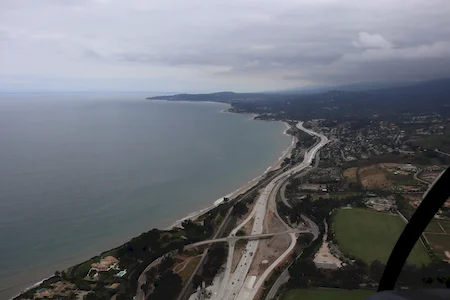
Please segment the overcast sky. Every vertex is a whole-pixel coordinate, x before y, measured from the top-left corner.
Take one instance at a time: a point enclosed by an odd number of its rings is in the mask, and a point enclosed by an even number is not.
[[[421,80],[440,77],[450,77],[450,0],[218,0],[0,0],[0,90],[127,90],[181,92],[204,92],[225,90],[244,91],[257,91],[289,88],[310,85],[336,84],[375,81]]]

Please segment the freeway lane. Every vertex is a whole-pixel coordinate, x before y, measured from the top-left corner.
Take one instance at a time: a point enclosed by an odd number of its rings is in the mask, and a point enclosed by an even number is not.
[[[255,285],[251,291],[250,294],[246,293],[239,297],[239,299],[253,299],[268,277],[280,263],[284,261],[294,248],[296,244],[296,235],[293,233],[291,233],[291,243],[289,247],[273,264],[269,266],[259,278]],[[309,151],[305,154],[305,158],[308,162],[308,166],[309,166],[319,150],[329,141],[325,136],[306,129],[302,125],[304,123],[298,123],[297,126],[299,129],[304,130],[309,133],[317,136],[320,138],[320,142],[316,145]],[[317,238],[318,234],[318,228],[316,224],[306,217],[307,216],[302,215],[302,217],[309,225],[315,238]],[[278,217],[282,222],[283,220],[279,216]],[[289,225],[283,224],[287,227]],[[308,154],[310,156],[307,158]],[[283,184],[283,182],[280,183]]]
[[[291,244],[287,250],[266,270],[260,278],[251,292],[250,298],[248,298],[248,291],[241,294],[242,289],[257,249],[259,244],[258,240],[249,241],[244,249],[244,253],[240,260],[236,269],[229,280],[228,278],[231,271],[231,262],[233,255],[234,247],[230,247],[224,279],[218,294],[214,299],[228,300],[229,299],[252,299],[266,278],[273,270],[289,253],[295,245],[295,233],[291,234],[292,239]],[[320,137],[320,142],[306,152],[303,162],[284,172],[274,178],[264,189],[258,198],[250,215],[238,226],[232,231],[230,235],[235,235],[237,231],[254,217],[253,227],[250,235],[258,235],[263,233],[263,223],[267,210],[268,202],[273,191],[290,176],[303,170],[310,165],[318,150],[328,143],[328,139],[323,135],[310,130],[303,127],[303,122],[299,122],[296,126],[301,130],[311,135]]]

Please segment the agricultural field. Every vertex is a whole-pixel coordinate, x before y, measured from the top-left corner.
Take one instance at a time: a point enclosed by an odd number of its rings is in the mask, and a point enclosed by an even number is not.
[[[446,233],[450,234],[450,221],[439,221],[439,222],[443,229]]]
[[[339,248],[343,253],[360,259],[368,264],[377,259],[384,263],[386,263],[393,248],[405,225],[405,223],[396,215],[389,214],[366,209],[355,208],[351,209],[342,209],[336,212],[334,219],[334,232]],[[432,262],[422,244],[418,242],[411,253],[407,262],[418,266]]]
[[[425,230],[425,235],[433,251],[437,257],[443,260],[450,261],[450,221],[436,220],[432,220]]]
[[[284,300],[346,300],[362,300],[376,292],[375,290],[353,290],[331,289],[296,289],[294,290],[290,290],[284,293],[281,299]]]
[[[439,222],[435,221],[431,221],[428,225],[426,229],[425,230],[426,233],[444,233],[444,232],[441,227]]]
[[[446,261],[450,260],[450,235],[448,234],[447,234],[426,233],[425,235],[430,244],[431,247],[433,251],[439,259],[446,260]]]

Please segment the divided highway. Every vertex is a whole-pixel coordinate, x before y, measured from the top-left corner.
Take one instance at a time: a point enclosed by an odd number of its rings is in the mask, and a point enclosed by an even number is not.
[[[243,288],[251,265],[259,244],[259,240],[250,240],[245,247],[244,252],[234,273],[230,277],[235,242],[230,242],[225,275],[221,286],[217,295],[211,297],[214,299],[226,300],[237,299],[253,299],[259,289],[268,275],[275,269],[280,262],[284,260],[294,247],[296,242],[295,233],[290,233],[291,237],[291,245],[260,277],[252,289]],[[271,194],[279,188],[281,184],[292,175],[301,171],[310,166],[318,150],[328,143],[328,139],[323,135],[303,127],[303,122],[298,122],[297,128],[309,134],[320,138],[320,142],[306,152],[303,162],[284,172],[273,179],[264,189],[256,201],[253,209],[248,217],[231,232],[230,236],[234,236],[243,226],[251,220],[254,219],[251,235],[261,235],[263,231],[263,223],[266,215],[268,203]]]

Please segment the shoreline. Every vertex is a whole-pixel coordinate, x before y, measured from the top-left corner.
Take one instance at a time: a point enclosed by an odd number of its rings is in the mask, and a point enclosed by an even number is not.
[[[213,204],[201,209],[188,214],[187,216],[175,221],[169,226],[165,228],[156,228],[162,230],[170,230],[176,227],[179,227],[184,220],[190,219],[194,220],[218,206],[222,203],[225,197],[232,199],[247,191],[256,185],[260,181],[262,177],[270,171],[278,169],[285,158],[289,156],[295,147],[297,140],[295,136],[292,136],[291,143],[286,149],[282,151],[281,156],[274,162],[261,174],[245,183],[240,187],[224,196],[221,197],[213,202]],[[12,300],[29,290],[37,287],[46,280],[55,276],[52,274],[43,279],[23,289],[17,294],[8,299]],[[168,102],[211,103],[218,104],[224,104],[229,106],[228,109],[220,110],[220,113],[235,113],[228,110],[232,104],[212,101],[203,101],[199,102],[195,101],[179,101],[157,100],[155,101]],[[278,122],[282,122],[286,127],[282,134],[287,136],[291,136],[287,132],[290,128],[289,123],[282,121],[275,121]],[[251,117],[247,120],[266,121],[273,121],[271,120],[260,120],[254,119],[259,115],[257,114],[250,113]],[[111,249],[107,249],[101,252],[106,252]],[[127,241],[133,238],[133,237],[127,239]],[[120,245],[116,246],[120,248]]]
[[[220,198],[214,201],[212,205],[189,214],[185,217],[181,219],[177,220],[172,224],[163,230],[170,230],[176,227],[179,227],[184,220],[191,219],[195,220],[196,219],[222,203],[224,198],[228,198],[232,199],[247,191],[257,184],[262,177],[270,171],[277,169],[281,166],[282,161],[291,154],[292,151],[295,147],[297,141],[296,137],[292,136],[291,144],[282,152],[280,157],[273,163],[260,175],[252,179],[235,190]],[[283,133],[284,135],[291,136],[287,132],[291,127],[287,123],[282,121],[277,121],[285,124],[286,128]],[[257,115],[252,114],[255,116],[248,120],[253,120]],[[223,112],[228,112],[226,111],[220,111]]]

